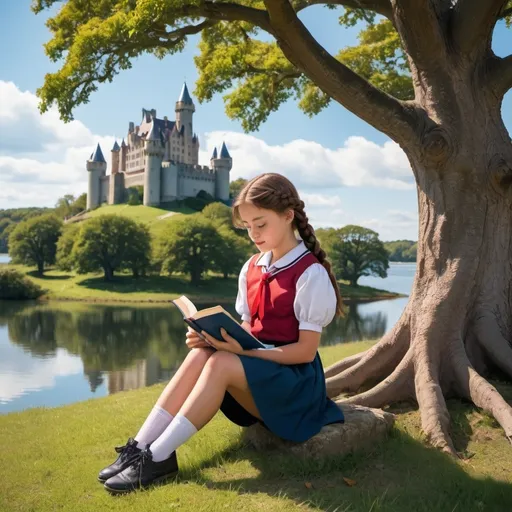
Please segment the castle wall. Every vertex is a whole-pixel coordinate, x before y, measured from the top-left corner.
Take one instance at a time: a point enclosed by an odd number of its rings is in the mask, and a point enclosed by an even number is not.
[[[208,167],[204,166],[195,165],[193,166],[181,166],[179,170],[178,179],[178,194],[180,198],[189,197],[195,197],[202,189],[215,197],[215,183],[216,175]]]
[[[161,192],[161,198],[162,202],[169,202],[175,200],[178,194],[178,167],[176,164],[169,162],[164,162],[162,166],[161,177],[162,177]]]
[[[144,172],[142,171],[140,172],[135,174],[129,175],[125,175],[124,183],[124,187],[127,188],[135,186],[144,186]]]
[[[101,176],[99,182],[100,193],[100,197],[99,204],[106,203],[108,203],[109,197],[109,189],[110,175],[106,176]]]

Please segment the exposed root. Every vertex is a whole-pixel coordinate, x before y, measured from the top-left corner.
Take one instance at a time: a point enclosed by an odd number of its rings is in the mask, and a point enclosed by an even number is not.
[[[415,379],[416,398],[418,403],[421,419],[422,428],[430,443],[444,452],[457,457],[456,451],[453,445],[449,431],[450,423],[450,417],[439,381],[437,375],[433,374],[431,364],[427,357],[422,358],[416,358]]]
[[[486,314],[478,319],[475,325],[475,330],[479,343],[496,366],[506,373],[512,380],[512,348],[509,342],[503,336],[496,320],[491,314]]]
[[[338,403],[358,405],[374,408],[380,408],[393,402],[410,398],[414,395],[411,387],[413,366],[412,363],[411,352],[410,350],[392,374],[374,387],[367,391],[349,398],[336,401]]]
[[[370,349],[359,353],[348,357],[328,367],[324,372],[326,379],[336,375],[358,363]]]
[[[399,321],[399,325],[387,334],[374,346],[361,354],[359,359],[353,358],[350,362],[348,367],[333,376],[334,370],[332,367],[328,368],[329,376],[326,380],[327,395],[331,398],[338,396],[342,391],[357,391],[369,378],[378,380],[386,376],[390,375],[397,365],[402,359],[406,353],[409,345],[409,333],[408,318],[404,321]],[[343,367],[341,363],[337,368]]]
[[[512,407],[506,402],[498,391],[485,379],[478,374],[472,367],[464,352],[457,359],[457,363],[454,367],[458,379],[458,383],[461,387],[464,394],[469,399],[476,405],[493,416],[503,429],[508,440],[512,443]]]

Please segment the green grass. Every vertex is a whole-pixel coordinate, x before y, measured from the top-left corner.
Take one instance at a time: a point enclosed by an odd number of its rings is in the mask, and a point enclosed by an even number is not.
[[[194,512],[247,511],[333,511],[440,512],[469,511],[510,512],[512,500],[512,449],[495,423],[469,406],[454,400],[448,402],[452,416],[453,435],[457,449],[467,455],[466,460],[456,461],[426,445],[421,437],[419,413],[405,405],[401,409],[394,429],[387,439],[376,443],[370,449],[348,456],[312,461],[275,453],[258,453],[241,443],[241,428],[230,423],[220,414],[205,428],[179,449],[180,474],[176,482],[121,497],[111,497],[96,480],[97,472],[114,459],[113,447],[135,433],[164,386],[157,385],[149,388],[119,393],[111,396],[54,409],[37,409],[0,416],[0,448],[2,455],[0,470],[0,510],[44,512],[58,510],[82,511],[127,510],[147,511],[178,510]],[[325,365],[366,348],[371,343],[352,343],[323,348],[321,352]],[[349,487],[343,482],[343,476],[355,480],[355,486]],[[512,400],[512,388],[507,388],[508,396]]]
[[[141,205],[133,206],[126,204],[118,205],[104,205],[79,217],[80,220],[84,220],[102,215],[112,214],[121,215],[146,224],[148,225],[152,234],[157,237],[164,229],[166,225],[176,219],[189,214],[198,213],[191,209],[186,207],[178,207],[172,204],[167,205],[162,205],[162,207],[149,207]],[[164,218],[159,218],[165,215],[169,215]]]
[[[130,274],[116,274],[114,282],[105,282],[102,274],[93,273],[83,275],[51,269],[46,270],[43,277],[39,277],[33,268],[21,265],[8,265],[23,272],[33,281],[46,290],[45,298],[56,300],[75,300],[103,302],[167,302],[184,294],[197,301],[202,302],[235,300],[237,292],[238,279],[234,277],[224,279],[217,275],[208,275],[200,286],[192,286],[187,276],[160,276],[154,275],[143,278],[134,279]],[[351,300],[372,300],[396,297],[400,295],[366,286],[351,287],[341,281],[340,286],[342,295],[347,303]]]

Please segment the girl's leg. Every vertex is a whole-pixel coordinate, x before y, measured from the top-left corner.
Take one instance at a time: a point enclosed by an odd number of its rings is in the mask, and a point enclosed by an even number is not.
[[[196,348],[191,350],[175,374],[161,394],[155,405],[139,431],[135,437],[137,443],[137,447],[143,449],[146,445],[151,443],[160,436],[169,425],[183,404],[196,383],[202,371],[208,360],[214,351],[209,348]]]
[[[194,387],[186,399],[175,419],[158,438],[151,444],[151,451],[153,455],[153,460],[157,462],[166,459],[181,445],[213,418],[216,413],[220,408],[226,389],[252,414],[256,417],[260,416],[249,389],[244,369],[239,357],[234,354],[218,351],[210,357]]]

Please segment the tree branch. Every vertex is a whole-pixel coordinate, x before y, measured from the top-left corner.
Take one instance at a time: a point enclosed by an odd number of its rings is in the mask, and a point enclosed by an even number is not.
[[[294,0],[292,4],[296,12],[298,12],[313,5],[337,5],[354,9],[366,9],[391,19],[392,11],[390,0],[336,0],[332,1],[326,0]]]
[[[502,98],[512,87],[512,55],[502,58],[495,56],[492,59],[489,68],[489,83],[498,98]]]
[[[317,42],[299,19],[288,0],[264,0],[274,35],[280,47],[287,58],[322,90],[356,115],[397,141],[408,140],[415,135],[418,122],[418,112],[413,104],[400,101],[375,87],[332,56]]]
[[[432,69],[433,66],[438,67],[439,63],[444,61],[443,57],[446,53],[446,35],[442,20],[443,15],[440,4],[433,0],[391,0],[394,11],[395,25],[402,38],[406,52],[414,62],[416,69],[423,70]]]
[[[507,4],[509,0],[459,0],[454,9],[452,23],[452,35],[454,43],[458,48],[465,52],[469,53],[474,50],[479,41],[485,41],[485,48],[490,48],[492,31],[503,10]]]

